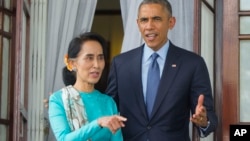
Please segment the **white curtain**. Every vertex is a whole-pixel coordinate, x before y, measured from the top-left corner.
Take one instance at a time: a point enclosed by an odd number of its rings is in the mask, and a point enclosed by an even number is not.
[[[29,51],[22,55],[29,55],[29,63],[28,90],[29,88],[28,97],[28,109],[27,116],[28,114],[27,126],[28,124],[27,139],[29,141],[44,141],[44,118],[43,114],[44,108],[44,104],[41,102],[44,97],[44,92],[45,64],[45,59],[46,37],[45,33],[46,29],[47,13],[47,0],[31,0],[30,19],[30,46]],[[23,27],[25,26],[25,18],[23,18],[22,24],[24,24]],[[24,48],[25,46],[24,41],[23,46]]]
[[[193,20],[194,14],[192,14],[194,11],[194,0],[169,0],[172,5],[173,12],[173,16],[177,17],[176,18],[176,24],[174,28],[169,33],[169,39],[176,45],[191,51],[193,50],[193,25],[194,21]],[[137,47],[143,43],[143,40],[139,32],[139,30],[136,22],[138,10],[139,3],[143,0],[120,0],[121,9],[123,22],[124,30],[124,37],[122,47],[122,51],[120,52],[125,52],[134,48]]]
[[[59,89],[64,86],[62,79],[62,68],[64,67],[63,60],[64,54],[68,53],[67,52],[68,46],[72,38],[78,35],[83,32],[90,31],[93,19],[96,6],[97,0],[49,0],[48,5],[48,25],[47,32],[46,65],[46,72],[45,87],[46,85],[45,95],[49,96],[49,93]]]
[[[169,39],[176,45],[183,48],[188,50],[193,51],[193,41],[194,23],[194,0],[169,0],[172,6],[173,16],[177,17],[176,18],[176,24],[174,28],[169,32]]]
[[[124,38],[123,40],[121,52],[125,52],[139,46],[143,43],[143,40],[140,33],[136,22],[137,16],[138,7],[140,3],[143,0],[120,0],[120,3],[122,16],[124,31]]]
[[[77,36],[81,33],[86,32],[91,30],[93,20],[97,2],[97,0],[48,0],[48,17],[46,37],[46,62],[45,66],[46,70],[45,75],[45,92],[44,94],[46,98],[49,98],[49,93],[53,92],[60,89],[64,86],[62,79],[62,69],[64,66],[63,60],[64,56],[67,52],[68,46],[73,37]],[[50,130],[49,136],[44,140],[49,141],[55,140]],[[46,111],[45,114],[46,117]]]

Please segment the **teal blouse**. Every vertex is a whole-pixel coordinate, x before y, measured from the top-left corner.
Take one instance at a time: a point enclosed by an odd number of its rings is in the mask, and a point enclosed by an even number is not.
[[[119,130],[114,134],[107,128],[101,128],[97,122],[97,119],[103,116],[106,116],[118,114],[117,108],[115,103],[113,99],[110,97],[106,95],[101,93],[97,90],[92,91],[94,92],[88,93],[80,92],[80,95],[82,99],[85,106],[88,120],[89,123],[74,131],[71,131],[70,127],[67,120],[66,115],[63,104],[62,97],[62,91],[60,90],[51,95],[49,101],[49,119],[51,127],[54,133],[57,140],[60,141],[86,141],[87,139],[91,139],[91,141],[123,141],[123,138],[121,133],[121,129]]]

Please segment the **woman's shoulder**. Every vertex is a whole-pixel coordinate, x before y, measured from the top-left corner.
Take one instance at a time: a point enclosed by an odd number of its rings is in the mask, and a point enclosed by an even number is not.
[[[110,96],[104,93],[102,93],[98,91],[98,98],[99,104],[104,105],[106,107],[106,111],[111,111],[112,114],[116,114],[118,113],[117,108],[117,106],[113,98]]]
[[[100,91],[96,90],[95,91],[95,92],[98,96],[99,98],[109,101],[113,102],[113,98],[107,94],[105,93],[101,93]]]
[[[50,100],[52,100],[61,99],[62,91],[62,89],[61,89],[59,90],[58,90],[54,92],[50,95]]]
[[[104,93],[100,92],[100,91],[95,89],[94,92],[98,97],[107,98],[107,99],[111,98],[111,97]]]

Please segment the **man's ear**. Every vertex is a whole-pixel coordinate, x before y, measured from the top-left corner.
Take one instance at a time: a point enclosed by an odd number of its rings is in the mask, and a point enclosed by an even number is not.
[[[169,22],[169,28],[170,30],[174,28],[172,27],[174,27],[176,22],[176,18],[174,17],[170,17]]]
[[[139,19],[138,18],[136,19],[137,25],[139,27]],[[139,28],[139,29],[140,29],[141,28]]]

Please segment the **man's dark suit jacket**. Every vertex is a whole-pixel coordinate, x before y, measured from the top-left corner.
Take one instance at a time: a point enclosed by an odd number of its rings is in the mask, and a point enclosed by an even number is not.
[[[190,109],[193,114],[198,101],[199,94],[205,94],[204,105],[207,110],[207,115],[210,122],[210,127],[203,133],[206,137],[210,132],[214,131],[217,125],[217,118],[214,112],[213,101],[210,81],[207,68],[203,58],[193,53],[177,47],[170,42],[170,44],[165,63],[157,95],[153,109],[151,119],[148,118],[143,95],[142,80],[142,73],[141,75],[142,66],[143,44],[142,46],[117,56],[113,59],[108,81],[108,87],[106,93],[114,97],[117,103],[121,115],[127,117],[127,121],[125,122],[125,126],[122,130],[123,136],[125,141],[150,141],[190,141],[189,135]]]

